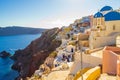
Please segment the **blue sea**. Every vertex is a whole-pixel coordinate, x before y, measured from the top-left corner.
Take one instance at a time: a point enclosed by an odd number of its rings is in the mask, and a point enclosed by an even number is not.
[[[23,49],[29,45],[31,41],[32,41],[41,36],[41,34],[35,34],[33,35],[22,35],[8,36],[0,36],[0,52],[5,50],[6,51],[11,53],[11,55],[13,55],[15,51],[15,50],[19,49]],[[11,67],[14,62],[14,61],[9,58],[3,58],[5,59],[1,58],[0,59],[0,80],[13,80],[18,76],[18,72],[14,70],[11,69]]]

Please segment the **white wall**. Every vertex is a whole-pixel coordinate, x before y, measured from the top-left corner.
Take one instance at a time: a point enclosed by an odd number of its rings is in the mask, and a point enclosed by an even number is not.
[[[116,44],[116,40],[115,36],[113,37],[96,37],[96,40],[92,40],[90,43],[90,48],[92,49],[106,46],[107,45],[111,45]]]
[[[100,64],[102,64],[102,59],[97,57],[92,56],[87,54],[83,54],[82,57],[82,69],[85,68],[90,67],[94,67]],[[70,70],[70,74],[76,74],[81,68],[81,57],[80,53],[75,53],[75,57],[76,55],[75,60],[75,61],[71,69]],[[77,58],[77,59],[76,60],[76,58]]]

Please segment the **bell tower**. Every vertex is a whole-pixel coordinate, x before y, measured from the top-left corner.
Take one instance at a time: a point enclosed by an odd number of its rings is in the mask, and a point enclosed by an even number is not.
[[[105,22],[103,14],[99,12],[97,12],[94,16],[93,23],[94,29],[97,29],[99,31],[104,31],[105,29]]]

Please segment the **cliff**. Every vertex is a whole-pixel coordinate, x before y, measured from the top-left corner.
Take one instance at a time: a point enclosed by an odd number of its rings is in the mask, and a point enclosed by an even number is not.
[[[13,26],[9,27],[0,27],[0,36],[4,36],[15,35],[28,34],[38,34],[43,32],[47,29],[37,28],[24,27],[16,26]]]
[[[0,51],[0,56],[1,58],[5,58],[10,56],[10,53],[6,52],[7,51],[2,51],[1,53]]]
[[[61,42],[61,41],[56,40],[55,38],[59,31],[59,29],[57,28],[53,28],[55,29],[51,29],[44,32],[41,37],[31,42],[32,43],[25,48],[26,49],[16,51],[14,55],[12,57],[13,60],[15,60],[15,62],[12,67],[14,69],[18,71],[19,71],[20,74],[19,75],[17,79],[18,80],[20,80],[20,78],[26,79],[24,78],[32,76],[32,74],[33,74],[35,70],[39,68],[40,64],[44,63],[44,60],[48,57],[50,53],[54,51],[56,48],[60,46]]]

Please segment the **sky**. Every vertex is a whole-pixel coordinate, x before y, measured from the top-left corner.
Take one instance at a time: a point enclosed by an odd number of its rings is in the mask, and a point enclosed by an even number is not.
[[[58,27],[67,26],[71,23],[73,23],[75,19],[80,19],[82,17],[90,15],[93,15],[103,7],[107,5],[113,7],[113,9],[117,9],[120,8],[120,0],[0,0],[0,25],[1,27],[10,26],[18,26],[31,27],[48,28]]]

